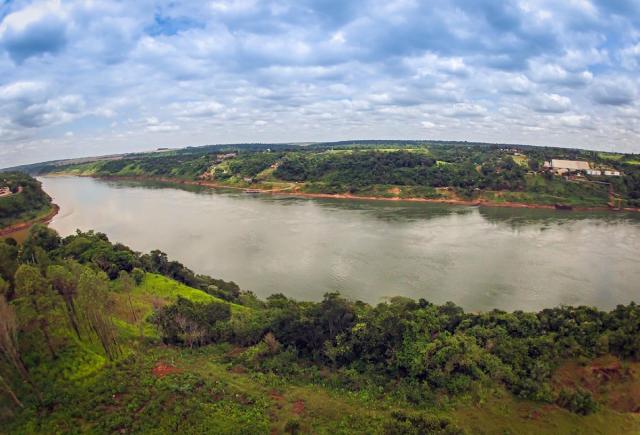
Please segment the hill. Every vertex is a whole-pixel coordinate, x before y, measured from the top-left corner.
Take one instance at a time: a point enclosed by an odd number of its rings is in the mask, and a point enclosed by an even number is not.
[[[380,141],[354,141],[310,144],[306,146],[258,144],[254,145],[190,148],[165,152],[130,155],[117,159],[44,166],[37,168],[42,173],[57,173],[101,177],[152,178],[235,188],[246,188],[278,193],[367,197],[394,199],[416,199],[489,204],[508,204],[574,207],[640,207],[640,159],[635,155],[616,154],[574,149],[547,148],[518,145],[481,144],[460,142]],[[549,167],[554,162],[575,161],[591,170]]]
[[[35,225],[22,246],[0,240],[0,424],[6,433],[141,433],[447,433],[637,433],[640,428],[640,307],[633,303],[606,313],[590,307],[560,307],[533,313],[493,311],[485,313],[466,313],[454,304],[437,305],[398,297],[375,307],[328,292],[320,302],[301,302],[276,294],[263,301],[232,283],[197,274],[158,251],[142,254],[108,240],[104,233],[82,232],[63,238],[48,228]]]

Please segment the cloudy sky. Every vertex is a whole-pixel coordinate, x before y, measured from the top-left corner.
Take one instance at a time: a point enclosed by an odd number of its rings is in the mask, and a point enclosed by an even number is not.
[[[0,167],[50,159],[177,146],[238,142],[278,142],[384,138],[469,140],[583,147],[640,153],[640,0],[414,0],[349,0],[81,1],[0,1]]]

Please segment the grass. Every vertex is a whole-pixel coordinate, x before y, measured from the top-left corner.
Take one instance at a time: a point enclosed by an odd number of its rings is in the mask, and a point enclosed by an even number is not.
[[[523,167],[528,168],[529,159],[526,156],[522,155],[513,155],[512,157],[515,162],[519,165]]]
[[[231,305],[232,312],[244,312],[250,309],[246,307],[228,302],[208,294],[203,291],[185,285],[158,274],[146,273],[143,282],[133,290],[133,294],[141,297],[148,302],[149,296],[153,296],[162,298],[169,302],[175,301],[179,296],[190,300],[194,302],[200,302],[204,303],[213,302],[219,302]]]
[[[612,153],[611,153],[602,152],[598,153],[598,156],[603,159],[610,160],[618,161],[622,159],[625,155],[624,154]]]

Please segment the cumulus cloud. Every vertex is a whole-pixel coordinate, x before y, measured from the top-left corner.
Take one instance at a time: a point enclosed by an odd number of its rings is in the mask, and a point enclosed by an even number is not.
[[[625,78],[618,79],[606,79],[599,82],[595,85],[592,91],[593,98],[597,103],[614,106],[631,104],[635,100],[637,93],[637,85],[630,80]]]
[[[67,21],[64,12],[58,0],[49,2],[35,3],[5,16],[0,26],[0,43],[6,50],[13,60],[19,63],[30,57],[47,53],[52,54],[56,53],[63,49],[67,42]]]
[[[174,146],[219,142],[336,140],[361,137],[392,137],[421,138],[437,132],[439,138],[580,146],[616,145],[620,150],[637,151],[640,50],[640,9],[636,1],[475,0],[411,1],[216,0],[211,2],[177,2],[169,0],[68,2],[60,0],[17,0],[0,5],[0,150],[0,166],[27,161],[156,147],[159,143]]]
[[[531,102],[531,106],[536,112],[551,113],[562,113],[568,111],[571,106],[571,102],[570,98],[556,94],[548,94],[546,93],[541,95],[536,95]]]

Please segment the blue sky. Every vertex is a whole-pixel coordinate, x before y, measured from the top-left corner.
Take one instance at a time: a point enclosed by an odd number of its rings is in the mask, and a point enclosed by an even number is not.
[[[445,1],[343,0],[85,1],[11,1],[0,2],[0,167],[50,159],[178,146],[236,142],[275,142],[386,138],[468,140],[582,147],[640,153],[640,0],[457,0]]]

